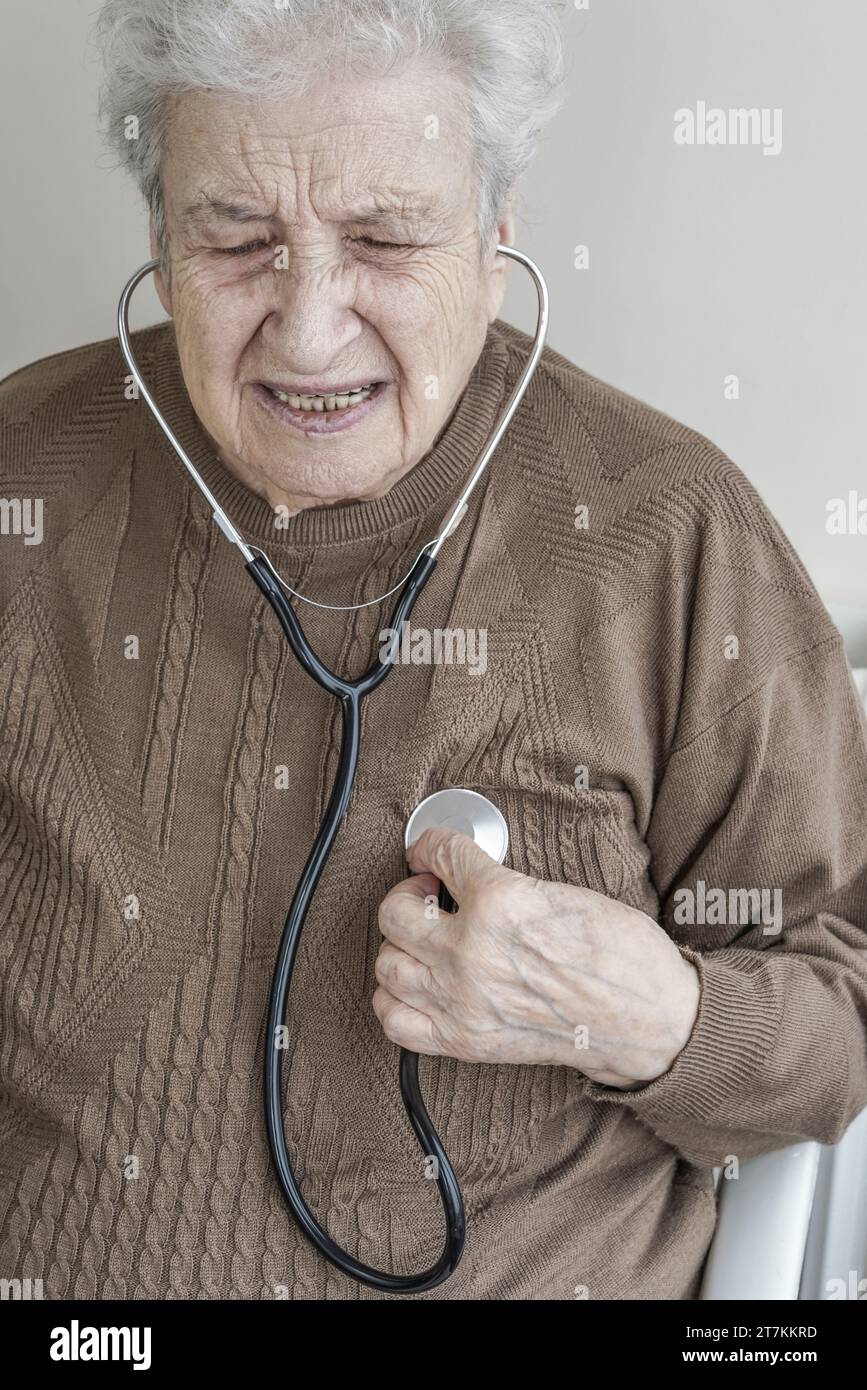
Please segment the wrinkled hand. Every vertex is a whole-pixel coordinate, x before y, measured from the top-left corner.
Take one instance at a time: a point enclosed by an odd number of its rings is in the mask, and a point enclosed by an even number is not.
[[[697,1015],[700,990],[698,974],[661,927],[646,914],[586,888],[535,879],[500,866],[464,834],[440,828],[426,831],[407,853],[413,875],[394,886],[379,905],[379,927],[385,939],[377,959],[373,1007],[387,1037],[398,1045],[420,1054],[445,1055],[469,1062],[570,1065],[602,1084],[633,1090],[667,1071],[688,1040]],[[440,879],[459,905],[455,915],[435,909]]]

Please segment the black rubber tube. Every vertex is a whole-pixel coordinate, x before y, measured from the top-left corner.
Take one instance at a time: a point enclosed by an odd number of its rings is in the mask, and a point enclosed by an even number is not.
[[[307,1206],[293,1173],[287,1149],[282,1104],[282,1036],[294,963],[307,912],[349,802],[359,754],[361,700],[383,681],[392,663],[379,660],[357,681],[344,681],[324,666],[308,644],[299,621],[280,584],[263,559],[257,558],[246,566],[276,614],[294,654],[308,674],[340,701],[343,719],[339,765],[326,811],[285,919],[267,1008],[265,1042],[264,1091],[266,1127],[273,1165],[284,1197],[303,1233],[328,1261],[353,1279],[381,1291],[402,1294],[418,1293],[434,1288],[450,1276],[462,1256],[466,1233],[463,1202],[456,1176],[425,1107],[418,1080],[418,1054],[400,1049],[399,1080],[404,1107],[424,1155],[436,1162],[435,1174],[446,1222],[446,1238],[441,1256],[431,1268],[416,1275],[401,1275],[378,1270],[356,1259],[334,1242]],[[400,630],[437,562],[424,554],[409,575],[390,622],[391,629]]]

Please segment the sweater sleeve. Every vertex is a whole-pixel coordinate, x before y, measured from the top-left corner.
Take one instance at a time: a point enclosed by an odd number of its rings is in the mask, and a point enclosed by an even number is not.
[[[632,1092],[588,1082],[586,1094],[599,1103],[627,1106],[661,1139],[698,1166],[713,1166],[732,1154],[745,1158],[809,1139],[835,1144],[867,1102],[867,722],[840,639],[813,590],[818,629],[814,644],[774,663],[771,670],[709,726],[676,741],[657,786],[648,833],[660,902],[660,921],[700,975],[700,1005],[691,1036],[668,1072]]]

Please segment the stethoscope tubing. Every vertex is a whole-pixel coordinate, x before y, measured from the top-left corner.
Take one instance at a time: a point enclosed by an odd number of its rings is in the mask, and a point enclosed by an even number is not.
[[[427,1270],[415,1275],[394,1274],[369,1267],[338,1246],[313,1215],[294,1176],[286,1142],[282,1102],[282,1062],[284,1049],[279,1044],[285,1021],[293,968],[308,908],[347,809],[358,763],[362,700],[383,682],[393,662],[379,658],[360,679],[345,680],[329,670],[310,647],[299,621],[265,559],[257,558],[246,567],[273,609],[295,655],[304,670],[341,703],[342,735],[338,767],[326,811],[300,878],[284,924],[267,1006],[265,1038],[264,1093],[266,1128],[274,1169],[284,1196],[303,1232],[328,1261],[352,1278],[386,1293],[418,1293],[434,1288],[454,1271],[462,1254],[466,1233],[466,1219],[458,1180],[423,1102],[418,1075],[418,1055],[404,1048],[400,1050],[399,1077],[402,1098],[410,1123],[426,1159],[436,1161],[435,1173],[446,1222],[446,1241],[439,1260]],[[422,554],[411,571],[390,620],[390,629],[399,631],[438,563],[429,554]]]

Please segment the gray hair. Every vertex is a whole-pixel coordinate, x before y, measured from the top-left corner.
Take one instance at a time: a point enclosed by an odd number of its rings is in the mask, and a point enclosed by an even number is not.
[[[531,158],[541,129],[563,104],[564,58],[558,13],[564,0],[105,0],[96,22],[104,69],[100,108],[106,140],[135,178],[151,212],[163,265],[167,260],[166,216],[160,174],[167,96],[185,90],[204,89],[266,100],[296,96],[325,75],[382,76],[415,56],[432,56],[456,79],[478,186],[478,233],[483,251]]]

